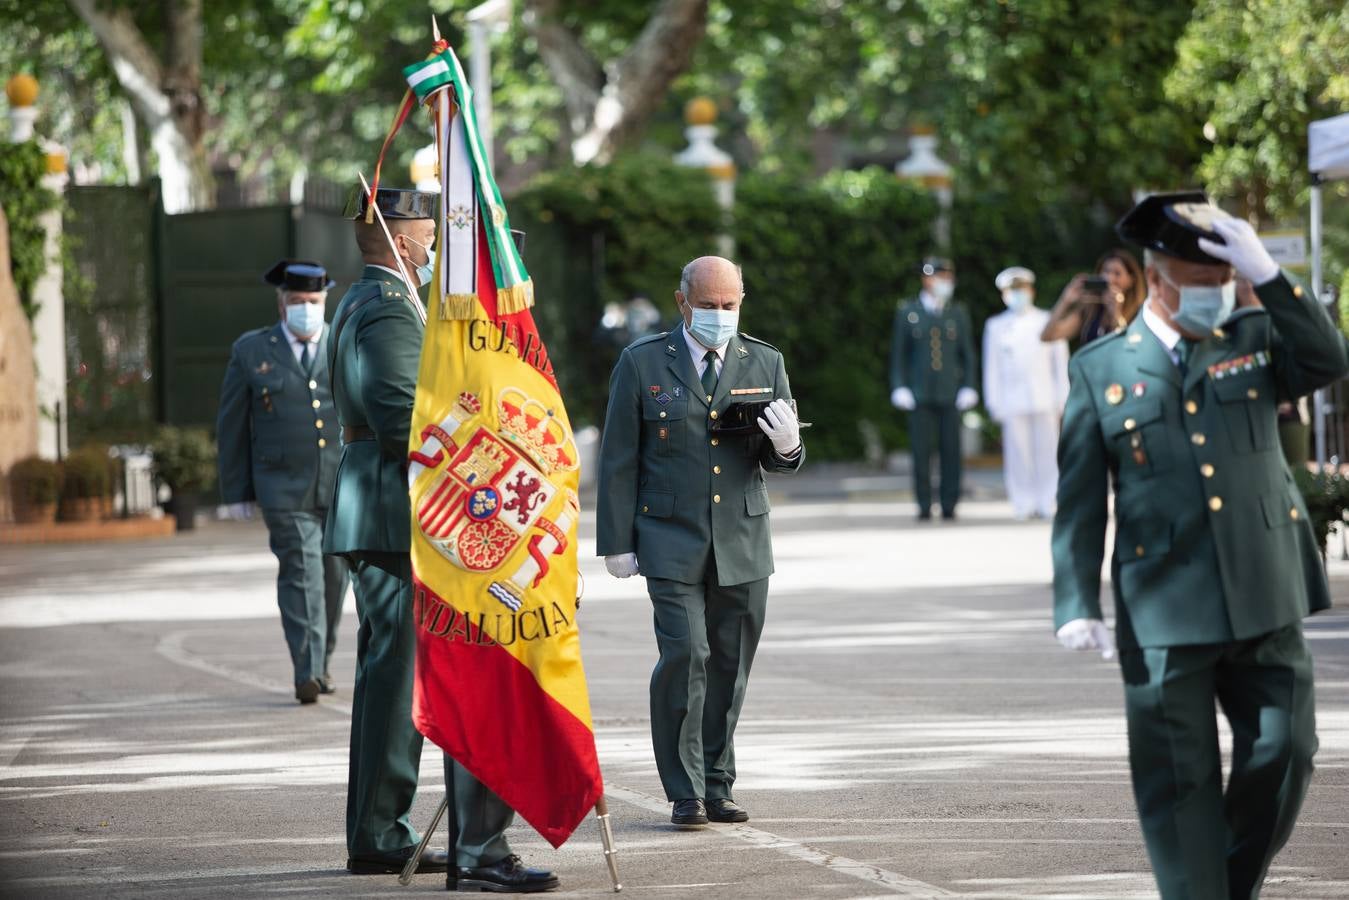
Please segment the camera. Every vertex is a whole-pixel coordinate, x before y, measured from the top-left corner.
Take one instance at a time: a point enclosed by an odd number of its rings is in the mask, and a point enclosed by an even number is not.
[[[1104,295],[1109,287],[1109,283],[1106,278],[1098,276],[1092,276],[1084,279],[1082,287],[1082,292],[1097,295]]]

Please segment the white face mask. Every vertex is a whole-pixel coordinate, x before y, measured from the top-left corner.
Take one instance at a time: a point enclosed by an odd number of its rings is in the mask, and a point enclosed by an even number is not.
[[[950,299],[953,294],[954,288],[954,280],[942,278],[933,280],[930,292],[934,299],[944,303]]]
[[[1030,290],[1023,288],[1011,288],[1003,292],[1003,297],[1005,305],[1014,312],[1018,312],[1030,306],[1033,298]]]
[[[285,308],[285,318],[286,324],[290,331],[298,337],[309,338],[320,332],[324,322],[324,303],[305,303],[288,304]]]
[[[1230,280],[1220,285],[1177,285],[1168,277],[1159,271],[1160,277],[1179,292],[1179,307],[1171,311],[1173,322],[1188,334],[1209,335],[1231,315],[1235,306],[1235,280]]]
[[[691,308],[691,323],[688,330],[698,341],[708,348],[715,349],[724,346],[738,330],[739,310],[707,309]]]

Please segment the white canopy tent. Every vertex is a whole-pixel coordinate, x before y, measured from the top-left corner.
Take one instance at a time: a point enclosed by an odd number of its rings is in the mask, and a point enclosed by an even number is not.
[[[1308,129],[1309,157],[1309,170],[1311,174],[1311,224],[1310,228],[1312,280],[1313,295],[1320,299],[1323,294],[1322,251],[1322,186],[1325,182],[1349,178],[1349,113],[1313,122]],[[1318,466],[1323,468],[1326,463],[1326,406],[1324,391],[1317,391],[1314,398],[1315,416],[1315,447]]]

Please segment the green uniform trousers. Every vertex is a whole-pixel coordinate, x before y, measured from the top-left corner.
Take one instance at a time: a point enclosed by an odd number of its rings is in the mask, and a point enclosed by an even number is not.
[[[415,640],[410,557],[405,553],[353,553],[351,559],[359,623],[352,720],[346,828],[349,856],[366,856],[391,853],[419,843],[420,836],[407,817],[415,798],[423,739],[410,718],[415,661]],[[449,757],[445,755],[445,784],[451,799],[449,814],[459,836],[454,851],[459,866],[492,865],[512,853],[503,833],[515,817],[510,807]]]
[[[650,696],[653,748],[662,784],[668,799],[731,799],[735,773],[733,735],[745,696],[748,677],[765,620],[768,578],[731,586],[718,586],[715,561],[710,559],[703,583],[691,584],[665,579],[647,578],[647,587],[653,606],[659,658],[651,677]]]
[[[1315,734],[1312,665],[1299,622],[1247,641],[1127,650],[1121,652],[1133,787],[1147,849],[1163,900],[1250,900],[1257,897],[1270,862],[1287,840],[1308,787],[1317,740]],[[1233,735],[1232,770],[1224,793],[1214,699],[1228,719]]]
[[[336,647],[343,602],[348,584],[348,565],[344,559],[322,555],[322,545],[325,510],[263,510],[262,515],[269,532],[270,548],[278,561],[277,596],[284,636],[292,659],[294,682],[297,686],[312,679],[320,678],[329,672],[332,655]]]
[[[920,403],[909,415],[909,435],[913,457],[915,497],[921,512],[928,513],[931,507],[931,481],[930,464],[935,434],[940,457],[940,502],[943,514],[953,513],[961,493],[962,463],[960,443],[960,413],[953,404],[936,405]]]

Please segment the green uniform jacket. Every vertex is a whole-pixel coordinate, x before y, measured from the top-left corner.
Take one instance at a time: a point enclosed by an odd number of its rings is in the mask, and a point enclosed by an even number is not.
[[[366,266],[361,277],[346,293],[333,316],[334,339],[329,348],[334,398],[342,428],[361,432],[344,445],[323,542],[325,554],[344,554],[363,551],[410,553],[410,505],[406,475],[408,445],[424,327],[407,296],[407,288],[396,275],[377,267]]]
[[[332,401],[327,360],[328,331],[326,325],[308,375],[302,370],[283,331],[283,324],[246,332],[234,343],[222,384],[216,428],[218,445],[218,474],[222,501],[227,504],[257,501],[262,508],[289,511],[326,507],[330,496],[340,454],[336,411]]]
[[[1276,417],[1278,400],[1301,396],[1341,378],[1349,368],[1344,341],[1322,308],[1281,276],[1256,290],[1265,308],[1242,309],[1191,351],[1184,377],[1140,314],[1127,330],[1097,340],[1078,352],[1070,364],[1070,391],[1060,440],[1058,508],[1052,536],[1056,628],[1076,618],[1100,618],[1099,589],[1106,528],[1108,483],[1114,482],[1116,534],[1112,568],[1120,646],[1160,647],[1242,640],[1265,634],[1330,606],[1327,582],[1307,512],[1280,449]]]
[[[707,402],[681,325],[672,332],[641,339],[624,350],[613,371],[600,458],[597,519],[597,552],[601,557],[636,552],[641,575],[689,583],[703,582],[714,544],[718,583],[728,586],[766,578],[774,571],[768,517],[770,507],[763,471],[794,472],[804,463],[805,448],[791,461],[777,455],[763,433],[719,437],[708,430],[718,414],[738,399],[766,400],[792,397],[783,361],[778,349],[744,334],[731,338],[712,402]],[[731,395],[732,390],[768,389],[763,393]]]
[[[899,306],[894,319],[890,367],[891,390],[906,386],[913,392],[916,402],[925,405],[948,405],[954,403],[958,390],[963,387],[974,388],[979,379],[970,317],[963,307],[948,302],[939,315],[930,314],[918,298]]]

